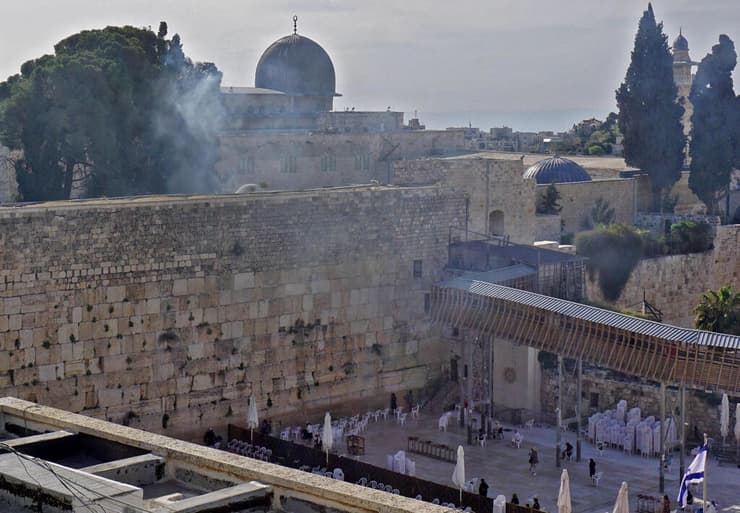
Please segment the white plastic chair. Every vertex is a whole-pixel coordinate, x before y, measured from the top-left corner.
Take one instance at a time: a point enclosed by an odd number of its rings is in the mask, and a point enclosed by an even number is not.
[[[418,403],[416,406],[411,409],[411,412],[412,418],[416,418],[419,417],[420,410],[420,406]]]
[[[594,485],[594,486],[598,486],[598,484],[603,475],[603,472],[596,472],[592,477],[592,481]]]
[[[399,415],[398,418],[397,422],[402,425],[405,425],[405,423],[408,413],[403,413]]]

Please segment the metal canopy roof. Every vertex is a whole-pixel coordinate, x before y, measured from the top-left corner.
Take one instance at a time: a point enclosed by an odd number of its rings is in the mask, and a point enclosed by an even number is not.
[[[740,337],[731,335],[678,327],[578,303],[479,280],[470,280],[466,289],[460,281],[439,283],[438,286],[462,289],[478,295],[514,302],[559,314],[601,324],[636,333],[684,343],[697,344],[720,347],[730,349],[740,349]]]

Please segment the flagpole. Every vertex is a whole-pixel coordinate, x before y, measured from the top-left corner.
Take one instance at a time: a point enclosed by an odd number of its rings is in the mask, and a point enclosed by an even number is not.
[[[709,461],[709,448],[707,444],[707,435],[708,434],[704,433],[704,444],[706,448],[706,452],[704,468],[703,477],[703,496],[702,494],[703,502],[703,513],[707,513],[707,507],[708,503],[707,498],[707,473]]]

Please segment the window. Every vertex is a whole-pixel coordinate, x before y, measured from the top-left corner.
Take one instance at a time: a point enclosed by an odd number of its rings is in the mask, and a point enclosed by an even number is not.
[[[451,358],[450,363],[450,381],[457,382],[458,380],[458,359],[456,358]]]
[[[416,278],[421,278],[422,276],[422,260],[414,260],[413,263],[413,276],[416,280]]]
[[[431,300],[430,293],[425,293],[424,296],[424,311],[425,313],[429,313],[431,309]]]
[[[283,173],[296,174],[296,156],[284,156],[281,160],[281,172]]]
[[[595,392],[591,392],[590,395],[590,407],[595,408],[599,408],[599,393]]]
[[[370,165],[371,159],[370,155],[355,155],[355,170],[359,171],[362,170],[368,171],[370,169]]]
[[[321,170],[324,172],[332,172],[336,170],[336,157],[333,155],[324,155],[321,160]]]
[[[254,174],[256,166],[254,157],[248,157],[245,159],[241,159],[239,165],[241,172],[245,174]]]
[[[458,337],[459,335],[459,328],[457,327],[453,327],[452,330],[452,336],[454,337]]]

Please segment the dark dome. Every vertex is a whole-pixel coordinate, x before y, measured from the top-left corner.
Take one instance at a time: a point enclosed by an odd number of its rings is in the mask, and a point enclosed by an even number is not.
[[[526,170],[523,176],[526,179],[535,179],[537,184],[565,183],[591,181],[590,175],[578,164],[571,160],[563,158],[556,155],[550,158],[544,159],[536,163]]]
[[[296,34],[292,34],[278,40],[266,49],[259,61],[256,70],[255,87],[275,90],[297,96],[335,96],[335,72],[332,62],[325,50],[318,44],[309,38]]]
[[[673,43],[673,49],[676,50],[688,51],[689,49],[688,42],[686,38],[680,33]]]

